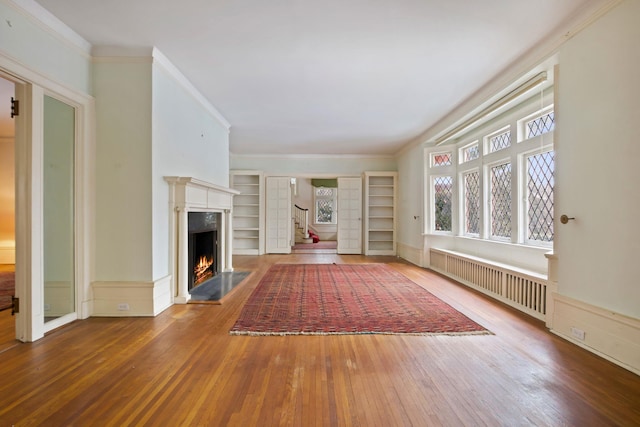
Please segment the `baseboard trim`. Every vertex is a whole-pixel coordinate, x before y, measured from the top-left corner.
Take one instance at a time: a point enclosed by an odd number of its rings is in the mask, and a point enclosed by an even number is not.
[[[92,316],[97,317],[154,317],[172,305],[171,276],[167,276],[155,281],[149,282],[133,282],[97,281],[92,283],[93,293],[93,311]]]
[[[616,364],[635,373],[640,375],[640,320],[633,318],[554,293],[552,297],[554,306],[551,332]],[[584,340],[578,339],[572,332],[573,328],[584,331]]]
[[[423,252],[421,248],[417,248],[398,242],[397,245],[397,252],[398,256],[420,267],[424,267],[423,256]]]

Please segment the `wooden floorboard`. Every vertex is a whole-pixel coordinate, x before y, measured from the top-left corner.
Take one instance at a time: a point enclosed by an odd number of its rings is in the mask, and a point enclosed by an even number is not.
[[[196,304],[174,305],[155,318],[89,318],[54,331],[36,343],[15,345],[0,354],[0,425],[83,426],[87,425],[266,426],[483,426],[575,426],[640,425],[640,377],[549,333],[542,323],[437,274],[390,257],[341,256],[333,254],[234,256],[234,267],[254,271],[221,305]],[[488,329],[493,335],[455,336],[350,335],[340,336],[232,336],[228,334],[244,303],[268,268],[275,263],[342,263],[385,262]],[[0,325],[11,321],[0,316]]]

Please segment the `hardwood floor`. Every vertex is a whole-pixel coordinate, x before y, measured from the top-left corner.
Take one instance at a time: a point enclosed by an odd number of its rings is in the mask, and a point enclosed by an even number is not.
[[[404,263],[397,258],[342,256],[331,254],[301,254],[234,257],[234,267],[254,271],[221,305],[195,304],[173,306],[155,318],[93,318],[75,323],[55,331],[36,343],[19,345],[0,353],[0,425],[86,426],[91,425],[269,426],[274,425],[303,426],[449,426],[472,425],[503,426],[573,426],[640,425],[640,377],[565,341],[548,332],[541,323],[429,271]],[[243,304],[266,270],[275,262],[302,263],[386,262],[494,333],[487,336],[394,336],[378,335],[254,337],[227,335]]]

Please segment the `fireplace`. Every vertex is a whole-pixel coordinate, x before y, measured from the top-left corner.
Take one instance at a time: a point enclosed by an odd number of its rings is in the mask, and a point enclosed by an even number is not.
[[[218,254],[218,233],[219,213],[207,212],[188,212],[188,259],[189,263],[188,268],[189,274],[188,289],[190,290],[204,283],[215,276],[218,272],[219,265]]]
[[[186,304],[191,298],[190,290],[203,284],[218,273],[233,271],[232,262],[232,236],[233,196],[241,193],[235,190],[210,183],[190,177],[166,176],[165,180],[169,183],[169,209],[170,251],[172,284],[174,293],[173,303]]]

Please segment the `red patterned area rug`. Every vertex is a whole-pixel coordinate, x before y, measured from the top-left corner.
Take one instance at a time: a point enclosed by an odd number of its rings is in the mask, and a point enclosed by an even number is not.
[[[450,335],[491,334],[487,330],[436,297],[426,290],[385,264],[276,264],[266,273],[244,306],[236,323],[230,331],[231,335],[322,335],[345,334],[387,334]]]

